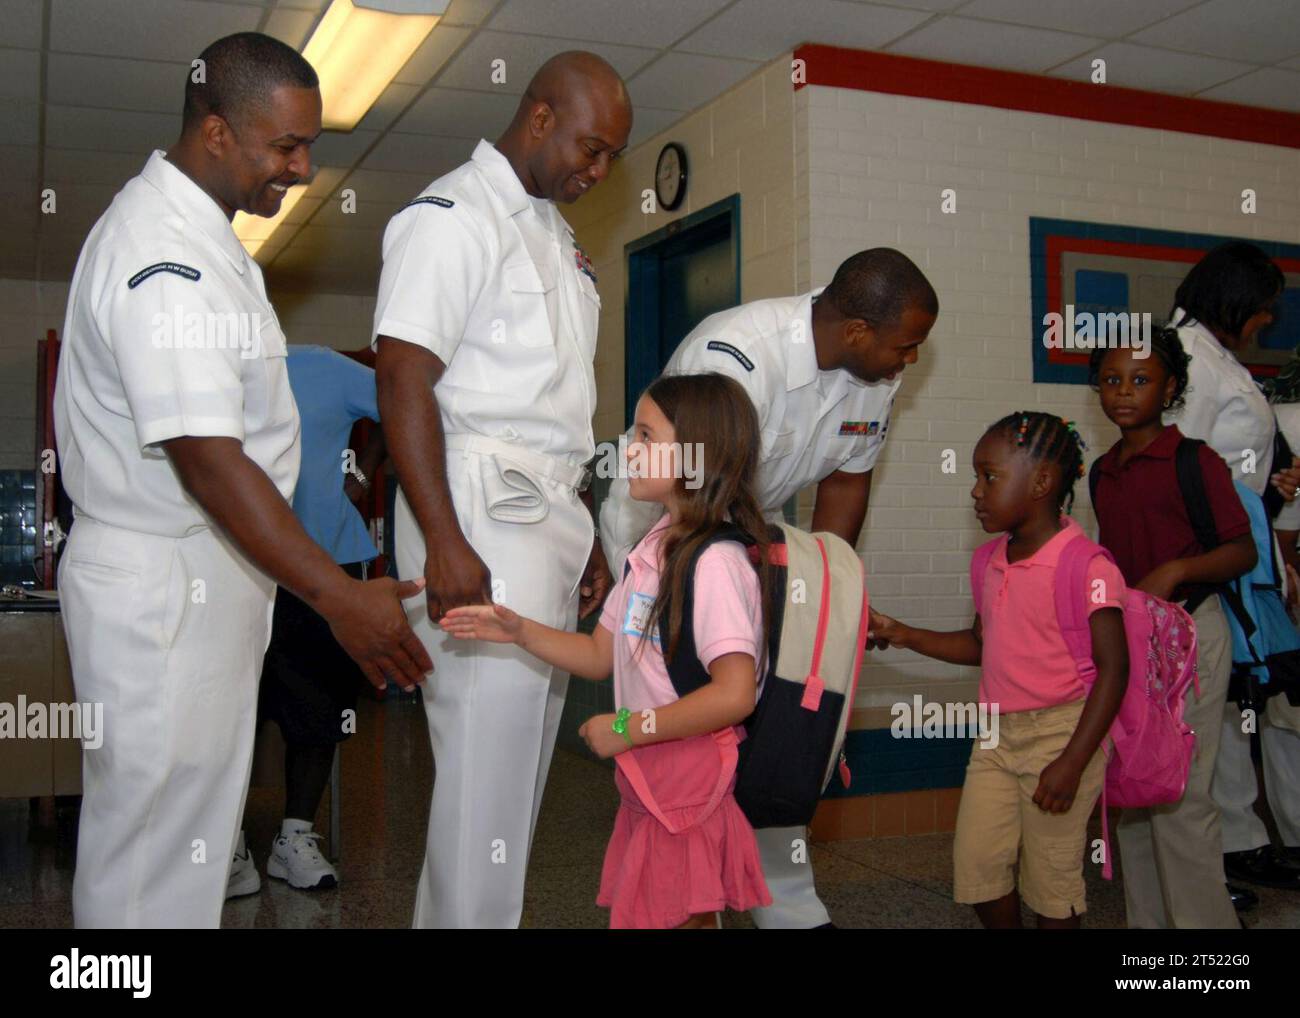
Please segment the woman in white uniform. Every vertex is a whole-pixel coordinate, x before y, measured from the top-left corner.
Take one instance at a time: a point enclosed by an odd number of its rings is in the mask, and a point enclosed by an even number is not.
[[[1300,475],[1292,466],[1278,472],[1271,463],[1276,425],[1272,409],[1251,375],[1233,354],[1247,347],[1258,332],[1273,322],[1275,303],[1285,284],[1281,271],[1259,247],[1245,242],[1230,242],[1213,249],[1189,272],[1177,290],[1172,322],[1191,360],[1185,409],[1166,423],[1176,423],[1186,436],[1203,440],[1227,461],[1234,478],[1264,497],[1270,482],[1290,504],[1295,498]],[[1222,735],[1212,791],[1221,810],[1226,877],[1258,885],[1300,890],[1300,870],[1288,867],[1271,843],[1265,826],[1252,810],[1258,791],[1250,750],[1250,739],[1235,701],[1225,705]],[[1274,727],[1266,717],[1259,720],[1268,801],[1287,847],[1300,846],[1300,733]],[[1289,517],[1298,511],[1289,504],[1278,519],[1278,527],[1296,529]]]

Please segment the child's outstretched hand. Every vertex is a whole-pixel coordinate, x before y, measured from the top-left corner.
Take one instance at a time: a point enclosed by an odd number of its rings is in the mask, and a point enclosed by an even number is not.
[[[593,753],[601,759],[607,759],[630,748],[628,742],[620,735],[612,730],[612,725],[617,715],[612,714],[603,714],[591,717],[580,727],[579,733]]]
[[[895,619],[877,612],[873,609],[869,609],[869,636],[867,642],[868,647],[872,649],[887,649],[892,646],[902,648],[906,647],[906,626]]]
[[[1081,778],[1082,769],[1063,754],[1041,771],[1039,782],[1032,801],[1047,813],[1066,813],[1072,807]]]
[[[456,638],[505,643],[516,643],[521,635],[524,620],[521,616],[500,604],[485,605],[470,605],[454,608],[447,612],[439,622],[440,626]]]

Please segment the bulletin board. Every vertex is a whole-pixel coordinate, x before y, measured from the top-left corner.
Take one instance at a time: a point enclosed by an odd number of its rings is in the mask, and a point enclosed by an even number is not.
[[[1210,249],[1229,240],[1247,239],[1269,254],[1281,268],[1287,281],[1274,324],[1259,333],[1239,357],[1258,379],[1274,375],[1300,343],[1300,246],[1280,242],[1033,217],[1029,220],[1031,292],[1031,335],[1034,382],[1087,384],[1087,351],[1049,349],[1043,342],[1045,318],[1051,311],[1064,316],[1066,305],[1072,305],[1075,313],[1151,313],[1153,326],[1166,322],[1174,304],[1174,294],[1188,271]]]

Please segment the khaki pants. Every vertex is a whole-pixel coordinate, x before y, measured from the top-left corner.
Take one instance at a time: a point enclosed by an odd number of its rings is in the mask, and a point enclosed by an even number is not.
[[[977,742],[973,747],[960,802],[954,846],[954,899],[972,905],[999,899],[1016,888],[1016,866],[1019,862],[1019,892],[1026,905],[1039,915],[1060,920],[1086,911],[1083,865],[1088,821],[1101,791],[1105,761],[1099,748],[1083,771],[1071,810],[1060,814],[1047,813],[1032,801],[1042,771],[1061,755],[1077,727],[1085,700],[1047,708],[1001,714],[998,745],[986,748]]]
[[[1231,667],[1231,636],[1218,597],[1210,597],[1192,615],[1197,629],[1200,697],[1191,686],[1186,693],[1184,719],[1197,734],[1197,745],[1183,798],[1177,803],[1143,809],[1125,810],[1117,829],[1118,848],[1121,855],[1128,926],[1132,928],[1233,929],[1241,928],[1224,883],[1220,809],[1209,792],[1220,747],[1221,723]]]

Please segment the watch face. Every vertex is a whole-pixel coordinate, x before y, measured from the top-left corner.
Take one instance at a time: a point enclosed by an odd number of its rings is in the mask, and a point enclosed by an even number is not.
[[[684,162],[681,151],[675,144],[668,144],[661,153],[656,168],[655,188],[660,204],[666,209],[671,210],[679,204],[682,196],[685,174]]]

